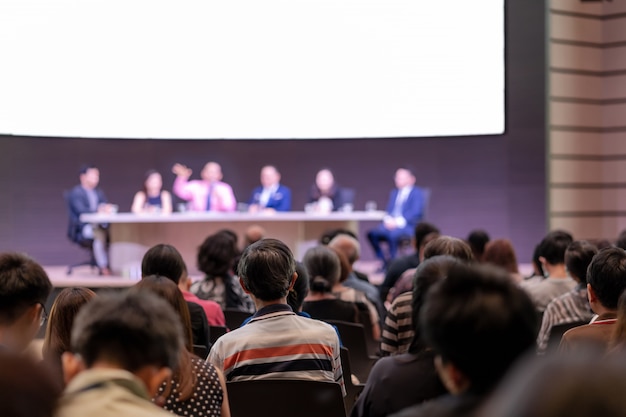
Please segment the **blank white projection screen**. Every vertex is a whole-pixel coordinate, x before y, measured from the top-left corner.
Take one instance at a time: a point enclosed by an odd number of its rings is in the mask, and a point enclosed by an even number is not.
[[[129,138],[241,139],[406,137],[497,134],[504,132],[504,0],[447,0],[145,0],[1,0],[0,11],[0,134],[64,137]]]

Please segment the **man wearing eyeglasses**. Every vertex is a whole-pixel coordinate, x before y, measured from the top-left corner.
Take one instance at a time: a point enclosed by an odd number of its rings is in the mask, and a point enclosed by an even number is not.
[[[46,273],[38,263],[23,254],[13,253],[0,253],[0,349],[20,352],[27,348],[36,335],[39,329],[46,319],[44,304],[52,290],[52,285]]]

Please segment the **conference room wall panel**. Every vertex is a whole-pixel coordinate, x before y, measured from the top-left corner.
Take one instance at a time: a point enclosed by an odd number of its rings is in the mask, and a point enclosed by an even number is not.
[[[626,42],[623,46],[607,48],[603,50],[603,54],[604,68],[605,71],[622,71],[626,72]],[[626,25],[626,19],[623,19],[623,24]]]
[[[588,99],[597,100],[604,98],[603,78],[594,76],[557,73],[550,73],[550,96],[558,98]]]
[[[596,158],[606,157],[608,159],[626,156],[626,132],[612,132],[608,133],[588,132],[577,132],[551,131],[551,154],[553,157],[566,156]]]
[[[608,44],[615,43],[621,43],[626,42],[626,16],[618,18],[615,18],[603,21],[602,24],[603,41]]]
[[[554,188],[550,196],[550,206],[553,213],[568,213],[572,214],[590,212],[597,213],[606,212],[611,213],[622,210],[626,205],[626,183],[616,188]]]
[[[575,1],[567,0],[550,0],[549,7],[551,11],[565,12],[587,14],[593,16],[601,16],[604,12],[603,5],[602,3],[590,2]]]
[[[550,105],[551,123],[552,126],[578,127],[587,128],[600,128],[604,127],[605,107],[597,104],[586,104],[563,102],[552,100]]]
[[[561,216],[563,217],[552,216],[551,225],[553,229],[561,229],[573,232],[575,239],[581,240],[606,239],[610,241],[615,241],[621,231],[626,229],[626,213],[609,216],[605,214],[597,216]]]
[[[594,43],[601,43],[603,40],[603,26],[600,20],[586,18],[558,15],[552,16],[552,24],[550,27],[550,35],[552,39]]]
[[[551,59],[551,67],[563,69],[585,71],[603,71],[603,53],[601,49],[592,47],[560,44],[552,42],[549,47],[549,51]]]
[[[463,137],[317,140],[196,140],[154,140],[0,137],[0,191],[5,199],[0,206],[0,251],[17,250],[29,253],[46,265],[61,265],[84,258],[84,253],[66,239],[67,213],[61,193],[78,183],[78,167],[84,163],[94,163],[101,169],[101,185],[111,202],[119,204],[121,211],[128,211],[135,192],[139,190],[145,170],[153,168],[163,172],[165,189],[171,189],[174,177],[170,170],[173,163],[180,162],[192,167],[196,179],[206,161],[215,160],[222,164],[225,181],[231,184],[239,201],[246,201],[259,180],[259,170],[265,164],[275,164],[282,172],[282,182],[293,189],[293,210],[303,210],[316,171],[323,167],[331,167],[339,184],[356,189],[355,209],[362,210],[368,200],[376,201],[379,208],[384,208],[392,188],[394,171],[400,166],[411,165],[416,171],[418,185],[430,188],[432,192],[428,220],[438,225],[445,234],[464,237],[474,228],[484,228],[493,236],[512,238],[521,262],[529,262],[534,246],[546,231],[545,156],[546,97],[545,80],[545,5],[541,2],[507,1],[507,98],[506,131],[503,135]],[[373,259],[369,244],[361,238],[364,259]],[[376,224],[363,224],[361,235]]]
[[[626,165],[625,160],[620,159],[616,160],[586,160],[582,158],[578,159],[559,159],[552,157],[550,161],[551,185],[574,184],[607,184],[626,183]]]

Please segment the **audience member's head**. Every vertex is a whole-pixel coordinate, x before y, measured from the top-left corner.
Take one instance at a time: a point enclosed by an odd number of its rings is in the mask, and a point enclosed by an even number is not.
[[[32,362],[29,358],[5,351],[0,351],[0,392],[1,416],[6,417],[50,417],[54,415],[57,401],[61,393],[61,386],[51,373],[45,368]]]
[[[114,294],[100,295],[84,306],[76,317],[72,331],[71,346],[73,354],[67,352],[62,356],[66,380],[70,380],[83,370],[95,367],[127,370],[134,374],[144,383],[150,395],[155,395],[163,381],[171,378],[171,370],[177,366],[180,350],[184,348],[181,325],[176,313],[168,303],[152,293],[131,291],[123,294]]]
[[[244,243],[246,247],[264,238],[266,234],[265,229],[259,225],[250,225],[246,230],[244,237],[245,242]]]
[[[236,243],[229,233],[220,233],[218,232],[207,237],[199,248],[197,256],[197,263],[198,269],[204,273],[207,278],[220,277],[224,277],[228,275],[234,264],[234,261],[238,254]]]
[[[423,245],[423,241],[425,237],[433,233],[440,234],[440,230],[432,224],[427,222],[420,222],[415,226],[414,233],[414,243],[415,247],[418,252]]]
[[[623,249],[614,247],[615,248],[608,248],[598,252],[593,258],[588,268],[587,274],[588,292],[588,296],[591,308],[597,315],[616,310],[618,305],[619,298],[626,288],[626,253]]]
[[[448,236],[440,236],[426,244],[424,251],[424,259],[428,259],[435,256],[448,255],[464,261],[473,261],[474,257],[471,249],[467,243],[460,239]]]
[[[515,252],[512,244],[509,239],[496,239],[488,242],[485,247],[482,260],[483,262],[498,266],[504,269],[511,274],[517,274],[519,271]]]
[[[191,354],[193,351],[193,338],[191,324],[190,314],[188,306],[176,284],[168,278],[163,276],[152,275],[144,278],[131,288],[130,292],[144,293],[149,292],[157,296],[167,302],[174,310],[181,323],[185,348],[180,350],[177,366],[174,370],[173,378],[178,384],[176,391],[179,395],[179,401],[184,401],[189,399],[193,394],[193,388],[195,383],[193,374],[191,370]],[[168,385],[162,397],[168,397],[170,394],[171,386]]]
[[[586,241],[576,241],[568,245],[565,254],[565,264],[570,276],[579,283],[586,283],[587,269],[593,258],[598,252],[596,246]]]
[[[472,251],[475,260],[482,261],[482,257],[485,249],[486,244],[490,241],[490,237],[486,231],[481,229],[477,229],[470,232],[466,240],[470,247]]]
[[[626,250],[626,229],[624,230],[622,230],[618,237],[616,242],[615,245],[616,246],[625,250]]]
[[[443,383],[452,393],[473,392],[480,395],[492,389],[520,355],[534,347],[538,328],[535,308],[528,295],[511,281],[505,271],[494,267],[461,264],[451,266],[448,270],[447,277],[435,284],[429,292],[420,316],[420,325],[426,342],[437,354],[436,364]]]
[[[150,275],[145,277],[131,288],[131,291],[140,292],[144,292],[148,291],[158,296],[167,302],[173,308],[180,320],[183,331],[185,346],[188,351],[192,352],[193,342],[190,314],[187,304],[181,292],[176,284],[169,278],[165,276],[155,275]]]
[[[303,259],[303,263],[308,273],[310,282],[310,291],[317,293],[331,293],[334,286],[340,281],[341,269],[340,259],[336,252],[327,246],[318,246],[310,249],[306,252]]]
[[[412,312],[412,323],[415,334],[409,348],[409,353],[418,353],[427,347],[423,339],[421,330],[419,324],[419,317],[426,299],[429,289],[437,282],[447,276],[448,269],[453,265],[458,265],[461,261],[449,255],[433,256],[426,260],[419,265],[414,275],[413,282]]]
[[[344,254],[348,261],[351,266],[360,258],[360,250],[361,250],[359,241],[355,238],[349,235],[345,234],[339,234],[332,239],[328,244],[329,247],[338,251]]]
[[[347,256],[342,252],[335,248],[329,248],[336,254],[339,259],[340,263],[340,273],[339,282],[342,283],[348,278],[350,274],[353,270],[352,266],[348,260]]]
[[[540,259],[545,271],[546,267],[546,263],[549,267],[551,265],[564,264],[564,258],[566,249],[573,240],[572,236],[567,232],[560,230],[556,230],[548,233],[541,242],[539,247]]]
[[[527,361],[517,368],[497,390],[478,415],[480,417],[586,417],[594,415],[605,417],[622,417],[626,408],[626,398],[623,394],[626,390],[626,358],[620,355],[606,359],[582,356],[559,356],[555,355]]]
[[[298,262],[296,264],[296,272],[298,276],[293,286],[290,290],[287,297],[287,304],[291,307],[294,312],[298,312],[302,310],[302,306],[306,297],[309,292],[309,278],[308,273],[305,266],[302,263]]]
[[[323,245],[328,245],[329,242],[337,236],[344,234],[352,237],[358,240],[358,238],[355,233],[348,229],[338,228],[339,229],[334,229],[326,231],[320,238],[319,243]]]
[[[75,318],[81,308],[97,295],[91,290],[86,288],[75,287],[63,289],[57,296],[52,306],[48,317],[43,349],[44,358],[54,367],[58,367],[58,371],[61,371],[61,356],[63,353],[71,350],[70,346],[71,332]]]
[[[13,253],[0,253],[0,345],[15,351],[23,351],[33,339],[45,319],[45,312],[44,305],[52,289],[52,285],[44,269],[36,262],[23,254]]]
[[[420,245],[418,248],[418,254],[420,262],[424,261],[425,257],[425,249],[428,244],[442,236],[439,232],[431,232],[422,238]]]
[[[153,275],[158,275],[166,277],[178,284],[186,269],[184,261],[181,254],[174,246],[167,244],[158,244],[149,249],[144,256],[142,260],[142,277]]]
[[[532,257],[533,275],[534,276],[546,277],[545,276],[545,272],[543,268],[543,266],[540,260],[540,256],[541,244],[537,244],[534,249]]]
[[[296,267],[295,260],[291,251],[284,243],[276,239],[263,239],[247,247],[243,253],[238,265],[238,274],[244,290],[252,295],[255,302],[259,300],[267,302],[272,301],[282,301],[287,295],[296,277],[295,269]]]

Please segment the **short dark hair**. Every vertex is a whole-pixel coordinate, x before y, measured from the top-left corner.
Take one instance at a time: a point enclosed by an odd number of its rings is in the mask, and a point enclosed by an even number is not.
[[[424,260],[434,256],[445,255],[449,255],[464,261],[470,261],[474,260],[473,252],[467,243],[460,239],[448,236],[440,236],[427,244],[424,249]]]
[[[444,361],[454,364],[470,381],[470,391],[484,393],[495,385],[519,356],[533,347],[536,339],[538,327],[537,317],[534,305],[528,295],[511,281],[506,271],[492,266],[463,264],[451,265],[447,273],[447,277],[434,285],[429,292],[420,317],[420,324],[426,341]]]
[[[158,275],[166,277],[178,284],[186,269],[184,261],[181,254],[174,246],[167,244],[157,244],[147,251],[143,258],[141,267],[142,271],[142,277],[154,275]]]
[[[0,324],[11,324],[17,319],[30,307],[36,304],[40,304],[44,305],[52,290],[52,284],[43,268],[35,261],[26,255],[18,253],[0,253]]]
[[[294,312],[298,312],[301,308],[305,299],[309,292],[309,278],[308,273],[304,265],[300,262],[296,262],[296,272],[298,276],[293,288],[288,292],[287,302]]]
[[[90,169],[99,169],[93,164],[83,164],[79,169],[79,175],[83,175],[87,173]]]
[[[409,348],[409,353],[418,353],[427,347],[425,342],[424,342],[421,329],[419,325],[419,317],[424,304],[427,298],[427,294],[430,288],[437,282],[447,276],[448,269],[453,265],[460,264],[460,260],[448,255],[440,255],[428,259],[419,264],[415,272],[413,279],[412,302],[412,318],[413,330],[415,331],[414,336]]]
[[[598,250],[596,246],[587,241],[574,241],[567,247],[564,258],[566,267],[571,277],[579,282],[586,283],[587,269],[593,258],[598,252]]]
[[[205,273],[207,277],[223,277],[227,275],[234,264],[235,260],[239,253],[236,246],[236,242],[231,233],[225,232],[218,232],[207,237],[198,249],[197,258],[197,265],[199,270]]]
[[[263,239],[247,247],[244,251],[238,265],[238,274],[247,289],[257,298],[264,301],[272,301],[280,299],[286,296],[295,270],[295,261],[291,251],[282,241],[275,239]]]
[[[619,297],[626,288],[626,253],[623,249],[614,247],[601,250],[594,256],[588,268],[587,275],[587,282],[592,288],[598,298],[599,302],[607,309],[617,309]]]
[[[356,234],[350,230],[342,228],[337,228],[339,229],[334,229],[326,231],[320,238],[319,243],[325,245],[326,245],[338,235],[347,235],[352,237],[358,240],[358,238]]]
[[[565,252],[567,248],[573,241],[572,235],[567,232],[560,230],[555,230],[547,234],[541,242],[539,248],[539,255],[545,258],[548,263],[552,265],[564,264],[565,260]]]
[[[424,238],[428,235],[432,233],[440,233],[440,231],[437,227],[430,223],[426,222],[419,222],[414,229],[414,239],[415,249],[419,249],[421,245]]]
[[[115,364],[130,372],[134,372],[148,365],[173,368],[177,366],[180,351],[183,347],[182,328],[176,313],[166,301],[151,293],[130,291],[123,293],[111,293],[98,296],[82,308],[76,317],[72,332],[71,345],[72,351],[82,357],[87,367],[91,367],[97,360],[106,360]]]
[[[490,241],[490,237],[486,231],[481,229],[477,229],[470,232],[467,238],[467,242],[469,245],[473,253],[475,259],[480,261],[485,249],[486,244]]]
[[[312,291],[323,293],[331,293],[333,286],[340,282],[341,270],[341,265],[339,256],[337,252],[326,246],[321,245],[307,250],[303,259],[303,263],[306,268],[309,275],[310,283],[310,287]]]

